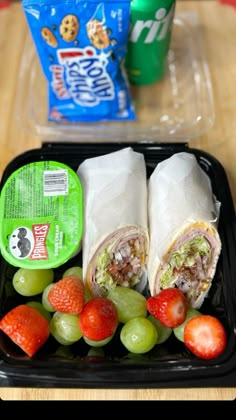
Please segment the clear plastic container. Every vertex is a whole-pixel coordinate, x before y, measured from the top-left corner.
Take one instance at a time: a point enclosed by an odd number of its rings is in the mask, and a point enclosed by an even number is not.
[[[195,13],[184,12],[175,15],[171,44],[168,56],[166,74],[163,80],[150,86],[140,87],[132,87],[131,90],[138,120],[133,122],[69,123],[62,122],[56,123],[47,121],[47,82],[43,74],[33,42],[29,33],[26,40],[19,72],[19,83],[16,96],[15,115],[19,125],[35,136],[39,136],[43,140],[51,141],[102,142],[138,142],[181,141],[199,136],[208,130],[214,124],[214,106],[211,83],[207,62],[204,52],[199,20]]]

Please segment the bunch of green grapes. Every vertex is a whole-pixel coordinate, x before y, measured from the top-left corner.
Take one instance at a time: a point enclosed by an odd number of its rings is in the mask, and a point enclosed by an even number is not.
[[[107,297],[113,301],[117,309],[119,320],[123,325],[120,332],[120,340],[126,349],[133,353],[140,354],[150,351],[156,344],[160,344],[167,340],[172,333],[172,329],[165,327],[156,319],[153,316],[149,315],[147,311],[146,298],[136,290],[118,286],[110,291]]]

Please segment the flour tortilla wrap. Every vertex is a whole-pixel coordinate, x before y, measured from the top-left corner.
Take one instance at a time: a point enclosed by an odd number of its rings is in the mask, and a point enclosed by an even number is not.
[[[83,278],[91,293],[96,296],[106,296],[109,291],[117,285],[128,287],[133,287],[139,284],[145,278],[147,257],[149,242],[147,220],[147,191],[146,168],[144,156],[128,147],[119,151],[88,159],[81,164],[77,172],[82,183],[84,195],[84,232],[82,245],[83,249]]]
[[[206,173],[202,170],[193,154],[183,152],[178,153],[158,164],[150,178],[148,190],[149,225],[150,243],[148,263],[148,276],[151,295],[155,295],[167,287],[177,287],[184,293],[189,305],[194,308],[200,308],[211,286],[221,250],[221,241],[217,229],[220,204],[215,198],[212,192],[211,183]]]

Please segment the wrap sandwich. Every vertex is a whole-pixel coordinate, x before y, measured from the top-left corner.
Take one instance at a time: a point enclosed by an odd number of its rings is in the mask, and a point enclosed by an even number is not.
[[[118,285],[130,288],[137,286],[145,285],[147,256],[149,243],[147,220],[147,191],[146,168],[144,157],[141,153],[136,153],[132,148],[128,147],[118,151],[85,160],[79,167],[77,172],[82,184],[84,193],[84,233],[82,242],[83,254],[83,277],[86,286],[92,296],[106,296],[110,290]]]
[[[213,194],[210,179],[200,166],[195,156],[190,153],[183,152],[175,154],[157,165],[149,180],[148,199],[150,247],[148,261],[148,272],[149,286],[151,295],[155,295],[167,287],[177,287],[183,292],[189,305],[194,308],[200,308],[212,284],[221,250],[221,241],[217,229],[220,205]]]

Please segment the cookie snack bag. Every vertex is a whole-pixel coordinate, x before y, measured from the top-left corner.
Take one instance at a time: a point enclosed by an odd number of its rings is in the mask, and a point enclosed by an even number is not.
[[[94,0],[44,0],[40,1],[34,0],[23,0],[22,4],[44,74],[48,82],[48,121],[55,121],[88,122],[114,120],[135,120],[135,113],[124,67],[124,60],[127,50],[127,45],[129,25],[130,0],[105,0],[101,2]]]

